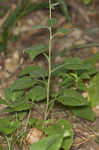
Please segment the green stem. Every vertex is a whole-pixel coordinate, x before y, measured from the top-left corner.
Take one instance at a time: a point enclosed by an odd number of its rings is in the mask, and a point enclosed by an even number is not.
[[[51,75],[51,57],[52,43],[52,28],[50,25],[49,30],[49,52],[48,65],[48,77],[47,90],[47,100],[45,112],[44,120],[46,120],[48,116],[48,112],[47,114],[49,105],[50,97],[50,89]],[[51,0],[49,0],[49,18],[51,19],[52,18],[51,9]]]

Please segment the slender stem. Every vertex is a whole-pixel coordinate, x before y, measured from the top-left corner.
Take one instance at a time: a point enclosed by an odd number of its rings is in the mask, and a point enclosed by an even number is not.
[[[49,52],[48,65],[48,78],[47,91],[47,100],[45,112],[44,120],[46,120],[48,115],[47,116],[48,112],[47,114],[49,105],[50,97],[50,88],[51,74],[51,57],[52,43],[52,28],[50,25],[49,30]],[[51,10],[51,0],[49,0],[49,19],[53,18],[52,17]]]

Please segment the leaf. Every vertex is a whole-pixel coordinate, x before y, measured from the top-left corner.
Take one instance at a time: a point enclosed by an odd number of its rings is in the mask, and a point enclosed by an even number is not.
[[[82,91],[86,91],[87,89],[87,88],[83,81],[81,80],[80,79],[77,83],[77,88]]]
[[[77,57],[73,58],[71,57],[67,57],[69,58],[66,58],[65,68],[71,70],[85,70],[86,69],[85,65],[84,65],[82,60],[81,59]]]
[[[95,65],[98,61],[99,63],[99,52],[97,52],[97,53],[89,57],[85,60],[85,64],[92,64]]]
[[[72,136],[71,135],[71,128],[72,130],[70,123],[66,120],[58,120],[57,123],[49,126],[44,129],[45,134],[49,136],[52,135],[59,133],[59,134],[61,133],[65,134],[63,133],[66,133],[66,137]]]
[[[18,126],[18,122],[14,121],[10,121],[12,120],[5,118],[7,119],[0,119],[0,133],[2,133],[6,135],[11,134],[15,131]]]
[[[91,107],[89,106],[85,106],[81,107],[74,107],[73,106],[72,113],[78,117],[79,117],[92,121],[96,120],[95,119],[95,115]]]
[[[47,22],[48,26],[54,27],[52,26],[56,25],[57,21],[56,18],[50,18],[52,19],[48,19]]]
[[[86,99],[80,94],[76,91],[69,89],[64,89],[61,94],[58,98],[58,102],[59,102],[66,106],[81,106],[88,105],[88,103],[87,99]]]
[[[31,87],[35,84],[35,80],[34,82],[30,77],[22,77],[24,78],[20,78],[15,81],[10,87],[11,91],[18,90],[26,89]]]
[[[23,96],[24,92],[23,90],[19,91],[14,91],[14,92],[10,89],[12,88],[6,88],[4,89],[5,97],[5,98],[11,102],[17,101],[17,100]]]
[[[34,66],[29,66],[23,69],[19,75],[20,76],[29,75],[34,78],[44,77],[48,76],[48,71],[43,68],[44,67],[38,66],[36,66],[32,65]]]
[[[65,150],[70,150],[71,147],[73,143],[73,132],[71,136],[72,137],[66,137],[63,141],[62,148]]]
[[[5,100],[0,97],[0,104],[8,105],[8,104]]]
[[[95,66],[90,63],[88,64],[84,63],[86,64],[84,64],[87,71],[86,71],[90,76],[96,74],[97,71],[96,70]]]
[[[13,104],[9,106],[6,110],[6,112],[13,112],[24,111],[32,108],[34,106],[32,104],[26,101],[25,100],[23,96],[22,98],[17,101],[13,103],[11,103]]]
[[[59,150],[62,144],[63,139],[63,135],[61,134],[56,134],[51,136],[50,136],[40,140],[40,141],[31,145],[30,150]]]
[[[90,82],[88,93],[89,93],[89,99],[92,107],[93,106],[99,105],[99,73],[94,77],[93,78]]]
[[[35,86],[35,87],[29,90],[26,96],[34,102],[34,101],[37,102],[38,102],[45,99],[46,97],[46,89],[42,87],[38,86]]]
[[[89,72],[83,72],[85,73],[81,73],[79,77],[81,79],[90,79],[90,77],[88,73]]]
[[[33,46],[29,48],[25,49],[25,51],[28,55],[29,53],[29,56],[31,60],[31,61],[37,56],[45,52],[46,50],[47,52],[48,46],[42,45],[36,45],[34,46]]]
[[[45,128],[44,130],[45,134],[49,135],[48,136],[59,133],[61,134],[62,132],[65,136],[64,140],[63,138],[62,148],[64,148],[64,150],[69,150],[73,142],[73,132],[72,128],[70,124],[67,120],[58,120],[56,124],[52,125],[50,125],[50,126]]]

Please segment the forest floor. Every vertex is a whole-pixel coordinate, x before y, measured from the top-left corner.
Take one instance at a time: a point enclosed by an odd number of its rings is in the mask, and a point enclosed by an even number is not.
[[[40,25],[45,25],[48,17],[48,11],[46,10],[39,10],[28,14],[18,21],[16,25],[12,29],[13,37],[9,37],[7,48],[8,53],[5,56],[4,53],[0,53],[0,95],[3,99],[4,97],[4,89],[8,87],[12,84],[15,79],[17,79],[19,72],[26,66],[30,65],[31,63],[27,55],[24,53],[24,49],[31,46],[35,44],[48,43],[48,34],[46,30],[32,30],[32,26],[42,24]],[[73,9],[73,8],[70,9],[72,18],[72,25],[68,23],[66,19],[58,10],[54,12],[54,16],[59,20],[57,27],[68,27],[72,30],[71,31],[68,35],[60,35],[54,40],[53,45],[53,53],[55,54],[65,47],[66,48],[70,49],[72,47],[73,43],[78,45],[83,44],[84,46],[83,48],[75,49],[72,50],[67,52],[65,57],[70,56],[77,56],[83,59],[85,59],[99,51],[99,47],[95,46],[95,43],[99,43],[99,14],[98,10],[99,6],[99,2],[98,5],[91,5],[87,7],[87,12],[83,11],[83,15],[81,16],[80,12],[76,13]],[[99,106],[98,106],[94,109],[96,116],[96,120],[93,122],[88,121],[80,118],[78,118],[70,114],[68,114],[68,110],[67,110],[63,107],[59,106],[57,107],[53,107],[53,109],[51,113],[51,118],[56,120],[60,118],[60,119],[63,118],[70,121],[72,125],[75,134],[74,138],[74,142],[72,146],[71,150],[99,150],[99,137],[94,136],[97,134],[96,133],[99,135]],[[0,32],[2,32],[2,24],[7,17],[11,11],[17,7],[16,2],[17,1],[10,0],[11,1],[7,0],[5,1],[0,1],[0,6],[6,6],[10,9],[4,14],[4,16],[0,18]],[[31,116],[41,119],[43,118],[43,113],[44,106],[41,105],[39,108],[39,113],[37,109],[33,110]],[[41,66],[45,66],[46,68],[46,64],[42,58],[41,56],[40,58],[35,60],[36,61],[31,64],[37,64]],[[3,116],[10,115],[10,114],[3,113],[4,105],[0,105],[0,117],[2,118]],[[0,144],[5,146],[5,150],[6,146],[3,135],[0,135]],[[55,63],[62,62],[64,58],[56,57],[55,62]],[[87,42],[88,43],[93,43],[94,45],[90,48],[86,47]],[[18,146],[17,144],[13,149],[14,150],[21,150]],[[86,21],[85,15],[88,16],[89,20],[90,21]],[[17,39],[15,41],[14,38],[16,35]],[[25,146],[24,150],[28,150]],[[83,8],[78,7],[80,8],[79,9],[83,10]],[[95,141],[98,138],[98,142]],[[97,62],[97,67],[99,66]]]

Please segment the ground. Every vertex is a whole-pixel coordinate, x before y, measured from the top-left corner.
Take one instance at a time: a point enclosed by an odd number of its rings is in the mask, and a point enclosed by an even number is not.
[[[40,25],[45,25],[48,17],[48,11],[46,10],[38,10],[38,11],[30,13],[20,19],[11,31],[14,35],[18,37],[18,41],[12,42],[13,39],[9,36],[8,45],[7,44],[8,52],[6,56],[3,52],[1,53],[0,54],[0,95],[3,99],[4,97],[4,88],[9,87],[10,84],[18,77],[18,73],[26,66],[30,65],[31,63],[27,55],[24,53],[24,49],[31,46],[35,44],[43,43],[47,44],[48,42],[48,32],[45,30],[32,30],[32,26],[35,25],[42,24]],[[99,50],[98,46],[94,44],[99,42],[99,24],[98,20],[99,16],[97,9],[98,10],[99,3],[95,4],[95,3],[87,7],[85,5],[84,9],[81,5],[75,4],[75,6],[71,0],[71,3],[69,3],[70,10],[70,14],[72,19],[72,25],[68,23],[67,22],[66,18],[57,9],[54,13],[53,11],[54,16],[58,18],[58,23],[56,27],[56,28],[61,27],[68,27],[72,30],[71,31],[68,35],[59,35],[54,39],[53,44],[53,54],[55,55],[61,51],[64,47],[70,49],[73,44],[77,44],[78,46],[83,43],[84,47],[82,48],[75,48],[70,51],[66,52],[65,53],[66,57],[69,56],[78,56],[82,58],[83,59],[85,59],[99,51]],[[68,110],[60,106],[56,107],[53,107],[52,111],[50,115],[51,119],[55,119],[56,120],[62,118],[69,120],[72,124],[73,129],[75,134],[74,137],[74,142],[72,146],[71,150],[98,150],[99,148],[99,107],[95,108],[94,109],[94,110],[96,114],[96,121],[92,122],[72,116],[70,111],[68,115]],[[9,0],[11,1],[6,0],[6,2],[4,1],[0,1],[0,5],[5,6],[5,5],[9,8],[9,12],[6,12],[2,18],[0,18],[0,32],[2,32],[2,24],[7,17],[9,13],[10,12],[17,7],[16,2],[16,1]],[[31,115],[40,119],[42,119],[44,110],[44,104],[41,104],[39,108],[39,112],[38,113],[38,109],[33,110]],[[36,62],[32,62],[32,63],[37,64],[41,66],[45,66],[46,68],[46,62],[43,61],[42,57],[39,58],[34,61]],[[0,105],[0,117],[4,116],[9,114],[2,113],[3,110],[5,106],[4,105]],[[63,62],[64,58],[65,57],[55,57],[57,58],[53,61],[56,63]],[[88,43],[95,43],[89,48],[85,45]],[[12,149],[16,150],[22,150],[17,146]],[[0,137],[0,145],[2,142],[3,137],[1,135]],[[79,10],[77,13],[75,10],[79,5]],[[81,14],[81,10],[84,10],[82,12]],[[18,1],[20,4],[20,0]],[[88,29],[90,29],[89,31],[88,33]],[[85,8],[86,11],[84,11]],[[1,39],[1,34],[0,37]],[[98,62],[97,65],[98,67]],[[97,140],[98,142],[95,141]]]

